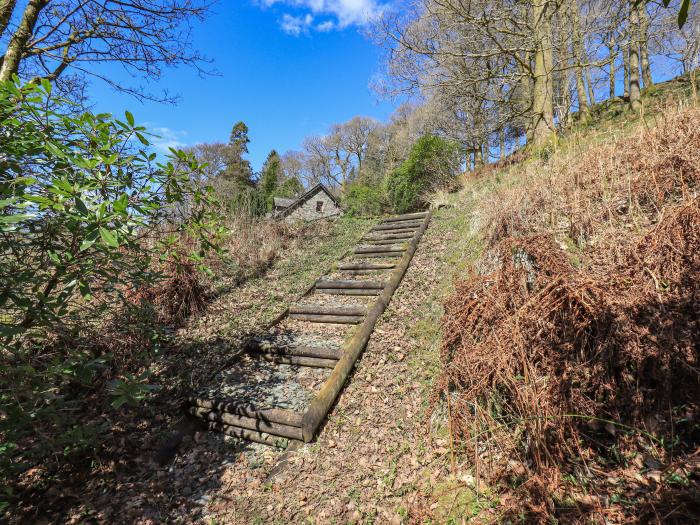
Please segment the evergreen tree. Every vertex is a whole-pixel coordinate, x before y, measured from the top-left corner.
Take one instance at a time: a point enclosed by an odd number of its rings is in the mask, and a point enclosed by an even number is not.
[[[273,209],[274,197],[279,194],[281,173],[281,161],[277,152],[273,149],[269,154],[262,168],[259,184],[259,189],[265,201],[267,210],[270,211]]]
[[[303,192],[304,188],[302,184],[297,177],[290,177],[284,181],[281,185],[279,189],[278,196],[291,198],[299,196]]]
[[[253,173],[250,163],[244,156],[248,154],[248,145],[250,141],[248,137],[248,127],[244,122],[240,121],[233,126],[229,141],[226,156],[226,169],[223,175],[226,179],[234,181],[240,190],[252,187],[254,184],[252,179]]]

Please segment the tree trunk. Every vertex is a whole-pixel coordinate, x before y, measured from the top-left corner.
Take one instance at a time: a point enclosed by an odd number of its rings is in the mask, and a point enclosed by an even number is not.
[[[3,35],[11,18],[13,12],[16,4],[16,0],[0,0],[0,38]]]
[[[6,81],[11,79],[12,75],[18,72],[20,61],[32,34],[40,13],[42,9],[46,7],[50,0],[30,0],[25,10],[19,25],[9,42],[0,71],[0,81]]]
[[[480,167],[484,165],[484,158],[483,145],[480,144],[477,148],[475,152],[475,167]]]
[[[553,108],[553,80],[552,76],[553,62],[552,36],[548,10],[549,2],[545,0],[534,0],[533,5],[533,28],[535,39],[534,74],[533,97],[532,102],[533,108],[532,139],[535,144],[541,143],[551,135],[554,129]]]
[[[499,131],[500,156],[500,160],[504,160],[506,157],[506,147],[505,132],[503,128],[502,127]]]
[[[623,96],[628,99],[629,96],[629,74],[630,70],[629,65],[629,48],[623,50],[623,57],[624,79],[624,91]]]
[[[592,105],[596,103],[595,95],[593,87],[593,84],[590,72],[590,68],[586,67],[584,70],[586,80],[589,99],[590,104]]]
[[[611,100],[615,98],[616,94],[616,63],[617,54],[615,48],[615,44],[614,40],[608,45],[609,55],[609,99]]]
[[[648,14],[645,5],[641,4],[638,7],[638,12],[640,20],[639,35],[639,43],[641,62],[642,74],[644,87],[647,88],[653,85],[653,81],[648,48],[648,35],[650,23]]]
[[[630,37],[629,64],[629,98],[630,108],[634,111],[640,110],[641,106],[640,74],[639,59],[639,40],[638,36],[639,20],[639,8],[636,4],[636,0],[630,0]]]
[[[573,60],[575,68],[575,76],[579,113],[579,117],[585,120],[589,113],[589,108],[584,81],[583,68],[582,62],[584,57],[584,52],[583,39],[580,24],[580,18],[578,1],[575,1],[571,7],[571,27]]]

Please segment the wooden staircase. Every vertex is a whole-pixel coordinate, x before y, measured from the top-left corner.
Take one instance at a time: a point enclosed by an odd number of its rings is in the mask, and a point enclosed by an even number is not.
[[[362,239],[359,245],[338,263],[331,274],[323,277],[260,337],[252,340],[245,348],[245,359],[220,374],[215,385],[194,394],[189,400],[188,413],[205,421],[209,429],[240,438],[275,446],[285,446],[289,440],[311,441],[342,388],[356,361],[366,346],[377,320],[385,310],[407,269],[430,219],[429,211],[391,217],[372,228]],[[301,391],[307,399],[287,402],[283,395],[288,386],[290,392]],[[295,381],[319,385],[316,389],[290,389]]]

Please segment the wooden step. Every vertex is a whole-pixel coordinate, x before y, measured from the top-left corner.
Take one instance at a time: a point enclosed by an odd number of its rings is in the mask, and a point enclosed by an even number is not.
[[[415,212],[417,213],[412,213],[400,215],[395,216],[384,219],[384,222],[395,222],[407,220],[412,219],[424,219],[428,216],[428,212]]]
[[[267,421],[259,419],[236,415],[200,407],[193,406],[187,410],[190,414],[206,421],[238,427],[242,429],[268,433],[292,439],[302,440],[302,428]]]
[[[293,356],[289,356],[276,353],[267,353],[260,356],[267,361],[280,364],[284,364],[300,366],[322,368],[334,368],[337,363],[338,359],[327,359],[311,357]]]
[[[345,316],[364,316],[367,312],[367,308],[363,306],[329,306],[318,304],[297,305],[299,304],[290,306],[289,311],[292,314],[305,314],[322,315]]]
[[[351,263],[346,262],[337,264],[338,269],[343,271],[358,270],[368,270],[372,271],[381,270],[387,270],[394,269],[396,265],[393,263]]]
[[[286,445],[286,438],[283,438],[273,435],[217,422],[207,422],[207,428],[208,430],[225,434],[233,437],[263,444],[277,448],[284,448]]]
[[[408,234],[415,234],[419,228],[398,228],[390,230],[384,230],[380,231],[372,229],[370,233],[382,235]]]
[[[405,246],[409,243],[404,242],[400,239],[369,239],[361,241],[363,244],[380,245],[390,245]],[[408,239],[405,240],[408,241]]]
[[[293,356],[310,358],[331,359],[339,359],[342,354],[342,350],[338,347],[320,346],[293,345],[277,344],[273,341],[254,342],[248,346],[251,350],[257,353],[276,355],[287,357]]]
[[[290,318],[295,320],[316,323],[341,324],[360,324],[363,320],[365,316],[350,316],[346,315],[340,316],[332,315],[310,314],[298,314],[290,314]]]
[[[315,283],[317,288],[327,288],[350,289],[382,289],[385,284],[379,281],[361,280],[319,280]]]
[[[380,231],[389,231],[399,229],[418,228],[422,225],[422,221],[408,221],[410,222],[393,223],[385,224],[376,226],[369,231],[375,232]]]
[[[380,246],[373,246],[375,247],[367,246],[362,246],[355,249],[353,253],[358,254],[384,253],[401,253],[406,251],[406,247]]]
[[[409,223],[413,223],[422,224],[424,221],[424,219],[412,219],[408,218],[410,219],[401,219],[393,221],[384,221],[378,224],[383,225],[401,225]]]
[[[328,288],[320,288],[316,287],[315,292],[319,294],[327,295],[350,296],[377,296],[381,294],[381,290],[377,289],[350,289]]]
[[[369,235],[363,236],[362,240],[372,241],[377,240],[397,240],[405,242],[412,240],[415,234],[410,232],[400,233],[387,233],[385,232],[381,234]]]
[[[402,252],[377,252],[375,253],[356,253],[357,257],[368,258],[398,258],[402,257]]]
[[[208,398],[199,396],[190,398],[189,403],[194,406],[224,413],[267,421],[289,426],[302,427],[303,415],[292,410],[275,408],[262,408],[247,404],[236,403],[225,399]]]

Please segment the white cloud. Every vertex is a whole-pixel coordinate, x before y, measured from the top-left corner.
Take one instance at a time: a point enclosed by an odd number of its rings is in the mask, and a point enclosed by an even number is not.
[[[183,141],[188,133],[185,131],[174,130],[168,127],[154,125],[146,123],[145,125],[150,133],[154,135],[147,137],[155,149],[161,153],[169,153],[169,148],[179,149],[187,146],[187,143]]]
[[[379,17],[386,8],[386,4],[379,0],[256,0],[264,7],[278,6],[294,11],[296,14],[284,13],[280,23],[283,31],[294,36],[298,36],[312,30],[326,32],[335,29],[341,30],[351,26],[362,26]],[[332,17],[317,24],[314,23],[317,16]]]
[[[280,23],[282,30],[286,33],[293,36],[298,36],[303,33],[308,33],[310,27],[312,26],[314,18],[312,15],[307,13],[305,16],[295,16],[285,13]]]
[[[315,29],[320,32],[327,32],[333,30],[336,26],[336,24],[331,20],[327,20],[327,21],[320,23],[316,25]]]

